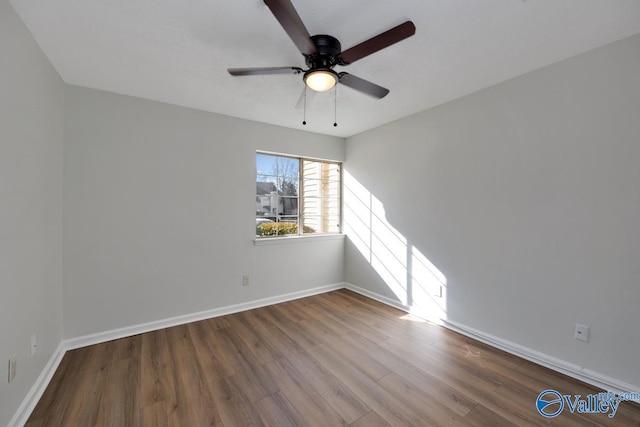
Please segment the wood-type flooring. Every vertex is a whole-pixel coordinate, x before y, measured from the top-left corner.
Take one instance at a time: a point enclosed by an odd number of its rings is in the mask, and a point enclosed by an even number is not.
[[[554,389],[561,393],[584,396],[602,391],[570,378],[442,328],[347,290],[339,290],[289,302],[169,328],[74,350],[66,353],[53,378],[26,425],[30,427],[59,426],[85,427],[94,426],[179,426],[183,427],[216,426],[238,427],[251,426],[343,426],[364,427],[387,426],[515,426],[538,425],[573,426],[640,426],[640,405],[623,401],[615,416],[571,413],[566,407],[558,417],[547,420],[536,411],[536,398],[543,390]]]

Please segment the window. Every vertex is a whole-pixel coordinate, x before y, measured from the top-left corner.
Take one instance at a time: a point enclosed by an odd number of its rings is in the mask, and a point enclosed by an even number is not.
[[[256,153],[256,237],[263,238],[287,235],[306,235],[336,233],[340,233],[341,205],[341,163],[261,153]]]

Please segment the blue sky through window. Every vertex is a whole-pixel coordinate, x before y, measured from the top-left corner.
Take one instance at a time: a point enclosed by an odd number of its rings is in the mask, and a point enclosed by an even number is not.
[[[258,181],[269,181],[276,182],[273,176],[285,177],[289,180],[296,180],[299,172],[299,163],[298,159],[294,158],[256,153],[256,172]]]

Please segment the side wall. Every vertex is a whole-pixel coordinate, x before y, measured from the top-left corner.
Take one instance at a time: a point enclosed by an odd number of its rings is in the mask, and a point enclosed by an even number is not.
[[[65,310],[64,333],[68,339],[217,308],[343,282],[344,240],[318,240],[254,246],[255,214],[255,151],[262,150],[342,161],[344,154],[344,140],[282,128],[110,93],[67,85],[65,114],[64,225]],[[251,286],[242,287],[242,277],[250,274]]]
[[[640,165],[640,36],[635,36],[536,71],[463,98],[348,139],[346,149],[348,240],[346,247],[345,279],[352,284],[401,302],[430,308],[440,317],[640,388],[640,373],[637,356],[640,352],[640,257]],[[575,321],[592,327],[588,344],[572,338]],[[437,296],[439,285],[443,286],[443,297]]]
[[[64,86],[62,80],[50,64],[7,0],[0,0],[0,343],[0,425],[7,425],[56,350],[62,338],[62,224],[61,213]],[[17,376],[13,382],[7,383],[8,359],[15,354],[17,358]],[[30,338],[33,333],[37,339],[37,350],[34,356],[30,356]]]

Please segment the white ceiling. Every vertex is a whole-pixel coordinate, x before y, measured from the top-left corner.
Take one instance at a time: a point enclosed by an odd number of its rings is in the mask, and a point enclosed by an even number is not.
[[[339,85],[337,100],[338,127],[334,128],[334,92],[315,94],[306,112],[307,126],[302,126],[303,110],[295,108],[303,88],[302,75],[232,77],[225,70],[230,67],[267,66],[305,66],[303,58],[262,0],[11,0],[12,4],[65,82],[293,128],[346,137],[445,102],[605,44],[640,32],[640,0],[291,0],[311,34],[329,34],[339,39],[346,49],[410,18],[418,28],[415,36],[341,69],[391,89],[387,97],[377,100]]]

